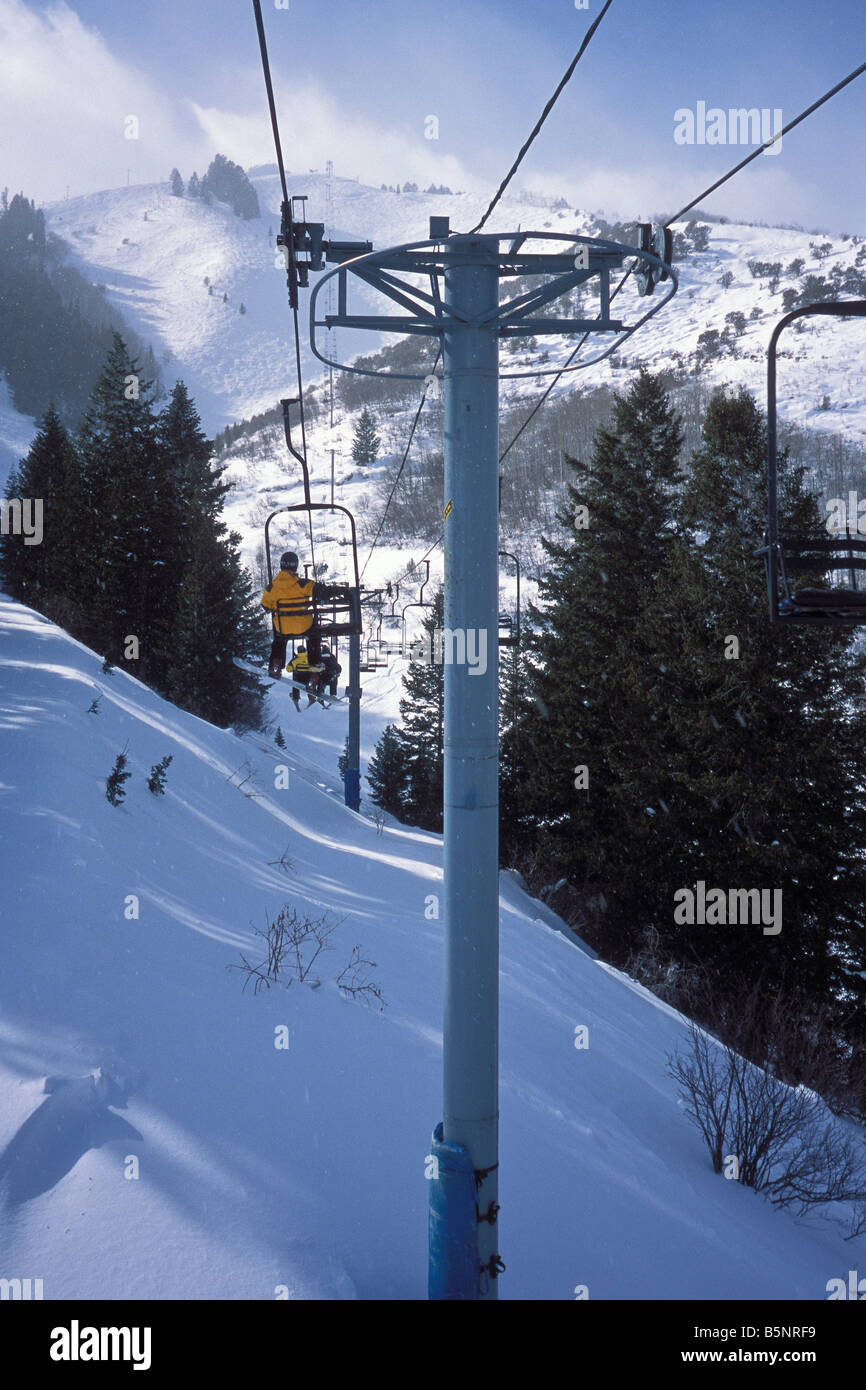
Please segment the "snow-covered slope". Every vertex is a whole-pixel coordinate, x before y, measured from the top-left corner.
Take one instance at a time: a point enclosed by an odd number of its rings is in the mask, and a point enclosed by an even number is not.
[[[266,168],[252,173],[262,209],[262,219],[244,223],[224,207],[170,196],[167,185],[132,186],[57,203],[46,209],[50,228],[69,243],[81,272],[107,287],[110,296],[164,362],[167,382],[183,375],[211,432],[273,404],[294,382],[284,270],[271,236],[279,227],[280,192],[276,175]],[[764,358],[771,327],[781,314],[783,290],[801,287],[805,275],[827,277],[834,267],[851,268],[860,249],[854,238],[727,223],[712,225],[708,251],[680,263],[681,290],[672,303],[624,346],[625,359],[639,358],[655,369],[670,365],[673,352],[689,364],[702,331],[725,328],[725,315],[742,311],[747,320],[746,332],[735,341],[741,357],[726,356],[706,368],[708,381],[733,380],[764,396]],[[336,177],[329,181],[323,174],[291,174],[288,179],[293,193],[307,196],[307,218],[324,222],[329,235],[372,241],[376,249],[428,236],[430,213],[448,215],[456,231],[474,226],[487,202],[477,193],[442,195],[390,192]],[[785,419],[866,436],[866,411],[858,385],[866,368],[866,338],[856,325],[810,324],[784,347],[800,359],[780,371],[780,409]],[[506,195],[496,210],[494,230],[529,229],[587,233],[591,224],[587,213]],[[529,367],[545,347],[551,352],[545,367],[556,367],[573,347],[573,341],[549,340],[527,354],[507,355],[511,371]],[[378,335],[343,333],[339,358],[373,350],[380,342]],[[617,372],[606,364],[571,377],[562,389],[616,380]],[[751,275],[748,261],[780,262],[784,270],[776,290]],[[320,376],[322,368],[308,351],[307,293],[302,291],[301,324],[306,377]],[[626,323],[633,322],[645,305],[629,284],[617,304]],[[547,381],[503,383],[503,401],[542,389]],[[799,277],[783,273],[798,258],[805,263]],[[833,248],[818,259],[810,246],[826,242]],[[734,276],[727,290],[719,284],[726,271]]]
[[[89,195],[56,204],[46,210],[50,228],[70,245],[76,266],[95,283],[102,285],[144,340],[152,343],[170,383],[180,374],[191,389],[207,429],[215,432],[226,424],[272,406],[294,383],[294,355],[289,349],[291,323],[287,301],[284,260],[273,241],[280,224],[280,191],[277,177],[264,172],[254,179],[262,211],[261,219],[244,222],[222,205],[206,206],[199,201],[171,196],[164,185],[136,186]],[[290,176],[293,192],[308,196],[307,217],[326,221],[334,237],[372,240],[377,247],[428,236],[430,212],[456,210],[455,227],[483,211],[482,200],[474,195],[428,197],[374,190],[349,180],[333,179],[331,205],[326,204],[326,179],[322,175]],[[574,222],[543,208],[521,206],[515,220],[541,216],[567,231]],[[321,374],[322,367],[308,350],[306,294],[301,315],[305,376]],[[366,335],[351,351],[371,351],[381,342],[379,335]]]
[[[45,1297],[250,1298],[419,1298],[425,1297],[426,1189],[424,1160],[440,1106],[442,926],[425,915],[425,903],[441,890],[442,854],[438,837],[404,827],[376,825],[342,805],[335,760],[345,734],[345,710],[290,711],[287,690],[276,688],[270,711],[288,738],[284,753],[262,735],[235,736],[178,711],[121,671],[103,675],[100,659],[30,610],[0,598],[0,805],[3,811],[0,1007],[0,1179],[3,1195],[0,1267],[5,1277],[43,1278]],[[858,1251],[826,1220],[799,1223],[714,1173],[665,1072],[665,1054],[684,1038],[683,1020],[622,975],[594,960],[550,924],[550,914],[502,876],[501,1233],[503,1298],[570,1299],[585,1284],[591,1298],[826,1298],[826,1283],[856,1265]],[[288,902],[304,915],[344,920],[314,970],[323,983],[251,993],[228,967],[258,949],[252,933]],[[383,1013],[343,997],[334,979],[358,943],[385,997]],[[122,807],[107,803],[104,779],[124,747],[133,773]],[[371,684],[364,717],[366,749],[375,741],[389,693]],[[153,797],[144,783],[152,764],[171,754],[165,797]],[[578,1024],[589,1027],[588,1050],[573,1046]],[[274,1046],[285,1026],[290,1046]]]

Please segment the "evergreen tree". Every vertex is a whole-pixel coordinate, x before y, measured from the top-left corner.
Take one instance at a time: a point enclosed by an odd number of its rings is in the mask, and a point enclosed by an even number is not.
[[[153,414],[150,383],[143,380],[122,339],[117,334],[74,445],[53,410],[46,415],[30,453],[14,476],[15,485],[44,497],[44,546],[23,548],[4,541],[0,558],[11,590],[67,626],[75,636],[105,653],[105,671],[120,664],[190,710],[219,723],[258,724],[263,688],[235,659],[259,656],[262,627],[249,576],[241,567],[236,534],[228,535],[221,514],[226,485],[211,463],[212,449],[183,383],[178,382],[161,416]]]
[[[380,737],[370,760],[367,780],[371,788],[371,801],[401,821],[405,818],[405,800],[408,772],[406,755],[399,733],[393,725],[388,725]]]
[[[373,802],[407,823],[438,832],[442,829],[444,742],[444,682],[442,666],[428,661],[412,661],[403,680],[405,694],[400,703],[402,727],[388,726],[377,744],[368,775]],[[425,646],[432,658],[435,650],[435,633],[443,627],[444,598],[441,588],[435,596],[428,616],[424,620]]]
[[[179,500],[181,512],[194,507],[202,510],[215,523],[222,511],[223,501],[231,486],[222,480],[226,467],[215,468],[212,463],[213,445],[203,433],[199,415],[183,381],[179,379],[172,390],[168,403],[159,417],[157,433],[158,442],[163,455],[163,463]]]
[[[220,538],[208,518],[201,513],[194,517],[188,531],[188,561],[180,589],[173,627],[172,652],[166,679],[166,694],[178,704],[223,727],[231,723],[244,727],[259,727],[264,688],[258,680],[235,663],[260,657],[262,642],[262,624],[249,576],[240,563],[239,547],[241,538],[236,532]]]
[[[173,760],[173,755],[166,755],[156,764],[152,766],[147,782],[148,789],[154,795],[163,795],[165,790],[167,770]]]
[[[77,539],[79,550],[78,582],[88,596],[85,639],[106,652],[117,665],[124,660],[127,638],[134,635],[139,641],[140,659],[131,669],[144,680],[156,678],[153,627],[170,601],[170,579],[163,574],[158,553],[161,463],[156,434],[156,418],[151,403],[153,385],[145,380],[121,337],[117,334],[75,442],[81,463],[81,496],[83,504],[83,532]]]
[[[183,197],[184,190],[184,186],[182,178],[177,168],[173,168],[170,176],[171,190],[172,196],[179,197]]]
[[[280,727],[278,726],[275,734],[274,741],[276,746],[281,749],[285,749],[286,745],[284,736]]]
[[[242,168],[221,154],[217,154],[209,167],[201,185],[204,191],[218,201],[228,203],[233,209],[236,215],[246,220],[252,220],[260,217],[260,209],[256,192]]]
[[[534,756],[533,747],[524,734],[532,709],[525,637],[522,633],[520,647],[504,648],[499,655],[500,724],[499,791],[499,821],[500,855],[505,865],[521,861],[528,868],[524,855],[534,836],[535,821],[525,792],[531,773],[530,763]]]
[[[834,1011],[845,1046],[862,1048],[866,1033],[863,930],[862,853],[866,807],[860,765],[866,732],[866,656],[857,653],[845,632],[769,625],[764,574],[754,555],[765,530],[766,421],[746,390],[713,394],[680,506],[680,538],[671,550],[645,630],[657,674],[649,687],[655,736],[640,757],[638,799],[666,808],[653,819],[644,900],[660,932],[662,952],[712,977],[716,996],[735,1009],[742,981],[761,978],[768,991],[794,987]],[[782,932],[765,936],[758,926],[675,926],[671,909],[674,892],[702,880],[709,886],[782,890]],[[780,510],[783,532],[806,537],[823,534],[817,502],[804,490],[803,471],[781,460]]]
[[[188,182],[187,191],[189,197],[199,199],[201,196],[201,184],[196,171],[193,171]]]
[[[377,432],[374,418],[368,408],[364,405],[359,418],[354,433],[352,452],[353,461],[360,465],[367,465],[373,463],[377,460],[381,446],[381,440]]]
[[[524,702],[516,726],[520,751],[518,784],[509,802],[514,823],[503,840],[519,863],[528,867],[537,856],[544,878],[566,877],[586,897],[602,896],[615,907],[598,932],[598,945],[610,948],[612,931],[620,939],[634,909],[634,866],[639,860],[647,816],[630,795],[651,712],[642,693],[650,672],[642,628],[672,536],[673,487],[681,442],[679,425],[658,379],[642,370],[626,395],[615,399],[612,427],[598,431],[589,465],[570,458],[575,481],[568,486],[569,506],[557,516],[570,533],[568,540],[543,542],[551,563],[540,584],[541,610],[531,610],[535,631],[528,636]]]
[[[106,781],[106,797],[113,806],[119,806],[125,798],[126,793],[124,784],[132,775],[128,768],[128,762],[125,749],[117,757],[112,771]]]
[[[403,680],[405,695],[399,703],[402,725],[398,735],[405,759],[407,779],[402,819],[421,828],[437,831],[442,829],[444,745],[444,666],[428,661],[412,661]],[[444,621],[444,596],[441,588],[434,596],[433,605],[423,623],[426,650],[433,656],[435,633],[442,630]]]
[[[0,566],[9,594],[54,616],[58,611],[53,602],[71,586],[70,581],[75,574],[75,537],[80,518],[76,496],[77,466],[73,444],[52,404],[41,422],[28,454],[10,474],[6,489],[8,497],[40,501],[42,505],[42,540],[40,544],[27,545],[23,536],[7,535],[0,538]]]

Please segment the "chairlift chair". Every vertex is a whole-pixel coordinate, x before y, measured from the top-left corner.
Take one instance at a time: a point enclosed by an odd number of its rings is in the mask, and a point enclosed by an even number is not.
[[[312,612],[313,622],[308,632],[295,635],[292,639],[293,655],[297,644],[304,642],[312,630],[323,640],[329,639],[335,642],[341,636],[361,635],[360,584],[355,520],[351,511],[341,504],[324,502],[316,503],[311,500],[306,459],[294,449],[291,437],[290,407],[295,401],[282,400],[285,437],[290,453],[301,464],[305,501],[278,508],[268,516],[265,525],[265,555],[269,586],[273,581],[273,568],[270,527],[277,515],[305,513],[311,531],[313,513],[341,513],[349,522],[352,563],[350,581],[331,585],[339,592],[324,600],[313,596],[301,606],[286,600],[279,600],[274,611],[276,618],[298,616],[299,611]]]
[[[430,562],[428,558],[421,562],[426,566],[425,578],[420,587],[418,600],[405,605],[402,611],[401,636],[401,648],[405,655],[407,647],[406,639],[407,633],[407,622],[406,615],[409,610],[415,608],[431,609],[435,606],[432,601],[423,601],[423,592],[430,580]]]
[[[847,531],[843,533],[796,536],[780,529],[778,510],[776,388],[776,350],[779,337],[784,328],[795,319],[809,315],[841,317],[866,317],[866,300],[820,302],[800,307],[781,318],[773,331],[768,350],[768,522],[764,545],[756,553],[764,558],[767,577],[771,623],[797,623],[830,627],[866,625],[866,585],[856,581],[866,567],[866,540]],[[829,576],[829,582],[821,586],[794,587],[793,580],[797,575]],[[847,571],[849,585],[839,584],[839,577]]]
[[[517,585],[516,620],[507,612],[500,610],[498,624],[498,643],[500,647],[519,647],[521,631],[521,611],[520,594],[521,572],[519,558],[510,552],[498,551],[500,557],[509,559],[515,564]]]

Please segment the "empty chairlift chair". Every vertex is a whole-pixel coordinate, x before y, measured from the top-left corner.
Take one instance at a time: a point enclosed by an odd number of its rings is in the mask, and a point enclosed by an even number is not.
[[[796,309],[782,318],[773,332],[768,351],[768,523],[764,546],[756,553],[764,558],[767,576],[771,621],[775,623],[793,622],[823,626],[866,625],[866,538],[846,532],[833,535],[825,531],[806,536],[783,531],[780,527],[778,508],[776,390],[776,348],[780,333],[792,320],[808,315],[848,317],[866,317],[866,299],[812,304]],[[822,583],[800,583],[803,576],[824,579]]]

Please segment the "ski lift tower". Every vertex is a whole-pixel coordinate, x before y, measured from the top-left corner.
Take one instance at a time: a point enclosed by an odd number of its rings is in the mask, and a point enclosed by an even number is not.
[[[318,281],[310,303],[311,348],[324,365],[366,375],[379,375],[329,359],[318,349],[317,330],[354,329],[438,337],[444,361],[445,481],[443,504],[445,563],[444,627],[441,638],[445,693],[444,768],[444,874],[445,976],[442,1122],[436,1127],[425,1170],[430,1179],[428,1293],[433,1300],[495,1300],[502,1265],[498,1237],[498,664],[499,338],[534,335],[608,334],[613,344],[581,366],[600,360],[669,300],[678,285],[670,263],[670,233],[642,225],[640,248],[586,237],[540,232],[451,234],[448,217],[430,218],[430,239],[378,251],[324,243],[324,258],[339,265]],[[637,261],[635,280],[642,295],[651,294],[657,282],[671,280],[666,294],[629,326],[611,317],[610,274],[630,258]],[[545,310],[563,295],[593,279],[599,286],[597,317],[569,318]],[[349,277],[354,285],[381,293],[403,311],[390,315],[348,311]],[[543,283],[501,302],[500,281],[529,275]],[[337,284],[337,311],[317,317],[319,296]],[[428,373],[389,373],[392,377],[430,382]],[[551,371],[508,372],[503,377],[552,375]]]

